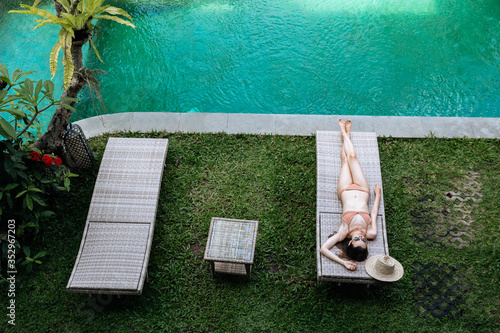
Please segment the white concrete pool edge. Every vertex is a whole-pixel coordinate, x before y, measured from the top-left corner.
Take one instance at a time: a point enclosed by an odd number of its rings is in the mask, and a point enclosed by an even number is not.
[[[389,136],[403,138],[420,138],[432,135],[444,138],[462,137],[477,138],[500,138],[500,118],[427,117],[373,116],[323,115],[254,114],[212,113],[181,113],[159,112],[130,112],[98,116],[76,121],[82,128],[87,137],[97,136],[107,132],[126,131],[136,131],[141,132],[160,131],[190,133],[214,133],[223,132],[229,134],[262,134],[295,135],[307,136],[315,134],[317,130],[338,130],[338,118],[353,120],[353,131],[376,132],[378,136]]]

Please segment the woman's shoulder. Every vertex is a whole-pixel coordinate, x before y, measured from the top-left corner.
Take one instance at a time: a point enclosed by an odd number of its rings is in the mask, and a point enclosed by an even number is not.
[[[343,240],[347,237],[348,231],[349,230],[347,225],[343,220],[342,222],[337,232],[337,233],[339,237],[339,241]]]

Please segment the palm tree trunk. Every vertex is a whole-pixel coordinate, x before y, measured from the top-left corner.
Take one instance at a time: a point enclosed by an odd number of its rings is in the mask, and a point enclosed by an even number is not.
[[[58,155],[64,157],[62,142],[62,136],[66,129],[72,111],[64,107],[64,103],[58,105],[45,133],[33,146],[47,153],[53,153]],[[71,52],[72,54],[72,61],[75,69],[69,85],[62,94],[61,99],[66,97],[77,98],[79,92],[87,82],[90,74],[88,70],[83,67],[83,57],[82,46],[87,42],[91,35],[88,31],[75,31],[75,37],[72,42]],[[54,1],[55,10],[59,17],[64,10],[60,4]],[[80,0],[73,0],[72,8],[76,8],[76,6]],[[67,102],[70,106],[74,107],[77,102]]]

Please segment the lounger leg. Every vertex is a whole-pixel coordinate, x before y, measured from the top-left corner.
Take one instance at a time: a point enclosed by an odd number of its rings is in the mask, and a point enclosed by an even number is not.
[[[245,265],[246,272],[247,276],[249,282],[251,278],[251,265],[249,264],[245,264]]]
[[[209,261],[210,264],[211,278],[214,278],[215,276],[215,270],[214,263],[213,261]]]

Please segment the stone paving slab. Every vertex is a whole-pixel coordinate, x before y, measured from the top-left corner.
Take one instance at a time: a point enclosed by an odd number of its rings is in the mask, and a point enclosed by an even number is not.
[[[471,123],[471,118],[461,118],[455,117],[449,118],[427,117],[422,117],[421,120],[423,126],[429,133],[429,135],[431,131],[435,136],[440,137],[462,137],[465,135],[472,137],[475,137]]]
[[[247,133],[250,134],[273,134],[275,129],[276,115],[268,114],[228,114],[228,121],[227,128],[224,132],[231,134]]]
[[[275,130],[272,134],[285,135],[302,135],[307,136],[313,134],[315,134],[317,130],[324,130],[325,117],[321,115],[311,115],[306,117],[302,115],[276,115],[276,123]]]
[[[86,137],[91,137],[100,135],[104,133],[118,131],[123,130],[125,131],[132,130],[133,126],[133,117],[134,113],[119,113],[115,114],[108,114],[100,116],[97,116],[81,120],[76,122],[82,129]]]
[[[212,133],[222,132],[226,131],[227,127],[227,122],[228,114],[218,113],[180,113],[179,130],[180,132],[187,133],[202,132],[200,133],[209,132],[214,132]]]
[[[154,130],[159,131],[164,130],[170,132],[175,132],[179,131],[180,119],[181,113],[169,113],[147,112],[138,112],[133,114],[131,129],[133,127],[135,131],[145,132],[149,132]]]
[[[395,137],[410,138],[421,137],[429,134],[429,131],[423,127],[421,117],[396,117],[390,116],[388,117],[373,117],[374,131],[380,136],[390,136]]]
[[[500,118],[471,118],[469,122],[473,133],[470,137],[478,138],[482,137],[483,138],[500,138],[500,124],[499,126]]]
[[[255,134],[300,135],[306,136],[315,134],[317,130],[338,130],[338,119],[351,119],[353,123],[352,131],[375,132],[380,136],[387,136],[407,138],[420,138],[432,135],[445,138],[459,137],[480,138],[500,138],[500,118],[422,117],[370,116],[326,115],[295,115],[208,113],[134,112],[103,115],[77,121],[88,138],[108,132],[113,132],[121,130],[146,132],[152,130],[189,133],[198,132],[213,133],[224,132],[230,134],[242,133]]]

